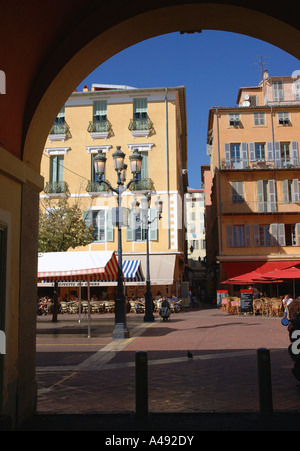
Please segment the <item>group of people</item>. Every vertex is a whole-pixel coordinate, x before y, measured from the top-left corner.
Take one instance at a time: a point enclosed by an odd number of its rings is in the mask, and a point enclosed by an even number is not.
[[[53,305],[53,300],[47,296],[43,296],[45,297],[38,297],[37,302],[37,315],[39,316],[46,315],[50,312],[51,308]]]
[[[52,298],[48,296],[41,296],[43,297],[38,297],[37,302],[37,315],[39,316],[46,315],[52,312],[53,308],[54,302]],[[58,312],[60,312],[62,307],[61,306],[61,302],[68,302],[68,304],[74,303],[78,302],[78,297],[77,299],[75,296],[65,297],[64,298],[60,297],[58,299]]]

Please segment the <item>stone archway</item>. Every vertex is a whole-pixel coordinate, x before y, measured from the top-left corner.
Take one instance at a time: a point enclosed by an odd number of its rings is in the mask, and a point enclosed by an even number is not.
[[[122,20],[115,20],[111,27],[107,27],[100,35],[94,19],[91,14],[80,25],[79,29],[75,29],[68,35],[48,61],[37,82],[37,88],[33,87],[31,101],[27,106],[26,117],[28,124],[28,129],[24,143],[23,159],[36,169],[36,161],[39,161],[39,155],[50,124],[66,99],[80,82],[93,70],[107,59],[126,48],[143,40],[164,34],[179,31],[200,31],[204,29],[220,30],[245,34],[268,42],[300,58],[300,50],[297,42],[298,30],[274,17],[248,8],[233,5],[197,2],[187,5],[183,2],[163,7],[163,1],[158,9],[147,7],[145,11],[138,13],[137,9],[133,9],[137,14],[131,15],[125,12]],[[69,58],[62,62],[63,66],[59,67],[56,63],[59,53],[63,53],[74,39],[74,43],[68,53]],[[76,42],[75,38],[79,33],[85,37],[84,41]],[[87,33],[86,27],[92,28],[93,32]],[[47,81],[42,93],[40,87]],[[52,78],[49,84],[50,67]],[[37,139],[37,135],[41,135],[41,140]]]
[[[30,0],[12,0],[1,8],[0,47],[0,69],[6,76],[5,94],[0,96],[0,181],[3,194],[0,198],[0,221],[8,227],[7,288],[6,306],[7,344],[6,369],[3,378],[5,396],[1,399],[0,414],[8,414],[16,424],[34,413],[36,393],[35,378],[35,309],[38,197],[44,183],[39,175],[40,160],[50,125],[63,104],[74,89],[90,72],[113,55],[143,40],[164,34],[179,31],[221,30],[243,34],[266,41],[300,59],[300,32],[296,11],[298,0],[286,0],[284,9],[277,3],[273,3],[271,12],[268,5],[258,1],[244,0],[243,7],[238,0],[189,0],[155,0],[143,3],[133,0],[125,7],[117,0],[106,2],[73,0],[71,7],[69,2]]]

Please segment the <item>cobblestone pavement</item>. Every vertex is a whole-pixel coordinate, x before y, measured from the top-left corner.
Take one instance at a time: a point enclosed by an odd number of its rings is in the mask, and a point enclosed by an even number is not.
[[[59,317],[58,323],[51,323],[51,317],[39,317],[37,321],[37,371],[38,393],[37,409],[39,414],[129,414],[135,411],[135,356],[137,351],[146,351],[148,358],[148,380],[149,412],[154,414],[173,413],[193,414],[199,412],[233,413],[238,412],[258,412],[259,408],[256,352],[258,348],[270,348],[272,377],[273,408],[278,412],[297,412],[300,408],[300,394],[295,389],[296,382],[291,373],[292,363],[287,353],[288,337],[286,328],[282,326],[279,318],[237,315],[233,316],[218,309],[191,310],[172,315],[170,321],[163,323],[157,315],[154,323],[143,323],[143,315],[135,314],[128,315],[127,325],[130,332],[130,339],[113,340],[114,314],[91,315],[91,338],[87,338],[87,319],[78,324],[76,316],[65,315]],[[192,351],[193,359],[187,359],[187,350]]]

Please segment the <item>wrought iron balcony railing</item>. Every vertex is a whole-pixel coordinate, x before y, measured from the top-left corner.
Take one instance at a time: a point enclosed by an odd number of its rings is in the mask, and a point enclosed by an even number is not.
[[[99,121],[101,122],[94,121],[90,121],[89,124],[87,131],[90,133],[108,132],[111,131],[112,127],[110,122],[108,121],[110,120],[107,120],[103,121]]]
[[[109,187],[104,183],[99,183],[95,181],[91,180],[89,180],[87,185],[86,187],[86,191],[89,193],[109,192]],[[107,179],[106,181],[109,183],[110,183]]]
[[[66,182],[62,181],[58,182],[46,182],[44,189],[44,192],[47,194],[61,194],[68,193],[69,191],[68,185]]]
[[[149,117],[145,119],[131,119],[129,124],[128,129],[131,131],[139,131],[143,130],[146,131],[146,130],[150,131],[153,127],[153,123],[150,119]]]
[[[272,161],[262,160],[251,161],[239,159],[233,159],[229,160],[221,159],[220,166],[220,170],[234,170],[257,169],[288,169],[299,168],[300,166],[298,159],[285,158],[287,159],[279,159]]]
[[[139,191],[148,190],[152,191],[154,187],[154,183],[151,178],[143,178],[138,181],[139,182],[134,182],[130,185],[129,190],[134,191]]]
[[[67,135],[70,129],[68,124],[65,122],[63,123],[56,124],[58,123],[53,124],[51,129],[49,133],[49,135]]]

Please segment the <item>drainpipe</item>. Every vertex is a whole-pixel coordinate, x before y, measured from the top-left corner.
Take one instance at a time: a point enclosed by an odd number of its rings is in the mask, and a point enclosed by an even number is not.
[[[270,108],[271,124],[272,134],[272,138],[274,157],[274,174],[275,186],[276,192],[275,190],[276,198],[276,203],[278,198],[277,193],[277,175],[275,167],[275,139],[274,132],[273,113],[273,108],[271,104]],[[279,256],[281,254],[279,241],[278,238],[279,228],[279,224],[278,205],[277,207],[277,230],[278,252]]]
[[[219,126],[218,109],[216,109],[217,125],[217,138],[218,158],[218,187],[219,207],[219,233],[220,251],[220,255],[223,255],[223,243],[222,224],[222,213],[221,192],[221,184],[220,169],[221,165],[220,154],[220,149],[219,130]]]
[[[168,129],[168,106],[167,102],[168,88],[165,88],[165,111],[166,131],[166,175],[167,195],[167,210],[168,230],[168,249],[170,249],[170,209],[169,188],[169,150]]]

